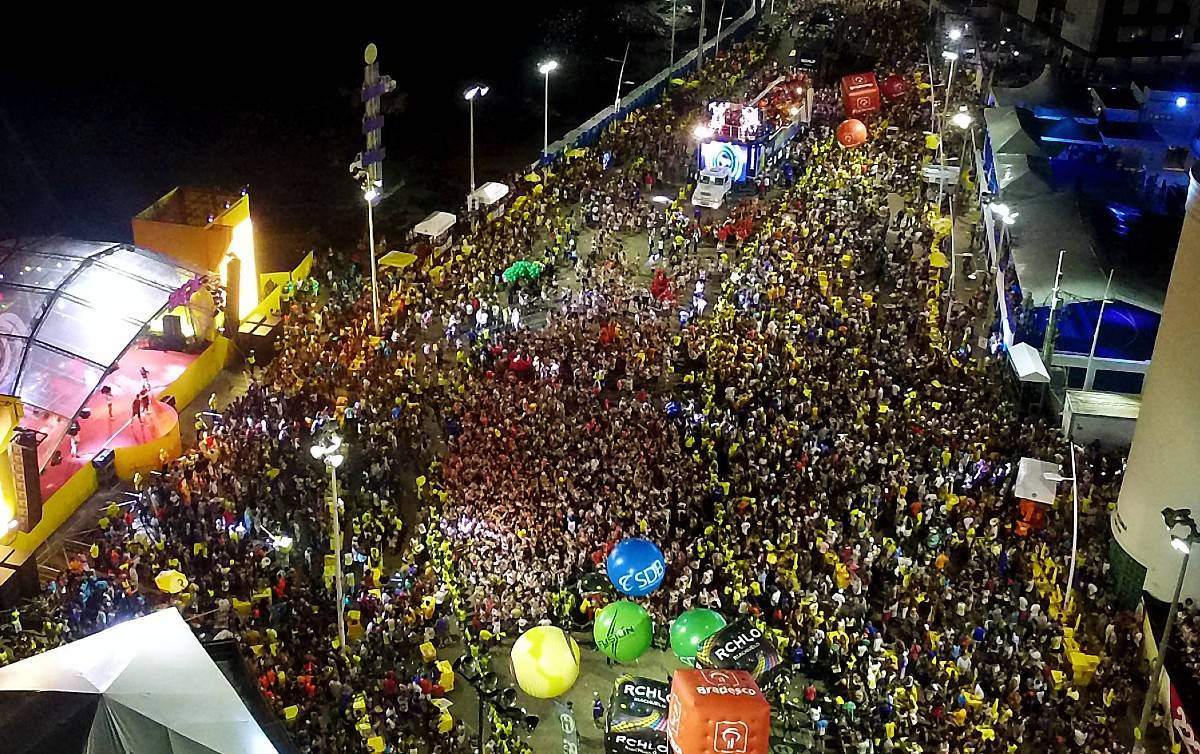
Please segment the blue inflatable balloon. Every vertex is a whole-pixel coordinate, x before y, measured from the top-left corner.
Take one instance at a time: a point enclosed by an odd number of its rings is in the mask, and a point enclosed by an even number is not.
[[[665,575],[665,559],[661,550],[652,542],[639,538],[629,538],[618,543],[609,554],[606,564],[607,575],[614,586],[620,593],[633,597],[643,597],[655,591],[661,584]]]

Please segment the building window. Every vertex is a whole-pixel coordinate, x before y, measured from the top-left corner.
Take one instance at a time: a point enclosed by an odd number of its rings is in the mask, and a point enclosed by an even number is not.
[[[1123,44],[1135,43],[1144,39],[1148,34],[1146,27],[1140,26],[1122,26],[1117,28],[1117,42]]]
[[[1175,0],[1157,0],[1157,4],[1156,13],[1160,15],[1164,15],[1173,13],[1175,8]]]
[[[1127,16],[1138,14],[1140,9],[1140,0],[1124,0],[1122,13]]]
[[[1172,34],[1172,38],[1176,40],[1183,40],[1185,35],[1186,29],[1185,27],[1177,27]]]

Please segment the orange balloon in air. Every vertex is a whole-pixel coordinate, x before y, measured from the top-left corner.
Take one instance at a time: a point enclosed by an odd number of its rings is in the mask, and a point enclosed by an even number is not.
[[[860,120],[851,118],[842,122],[837,129],[836,136],[839,143],[843,148],[851,148],[856,147],[862,144],[867,140],[868,132],[864,123]]]
[[[769,754],[770,706],[750,674],[746,671],[711,669],[681,669],[674,672],[669,700],[668,737],[674,754]]]

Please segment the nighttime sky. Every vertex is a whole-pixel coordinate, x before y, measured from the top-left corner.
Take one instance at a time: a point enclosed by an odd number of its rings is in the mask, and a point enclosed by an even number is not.
[[[361,52],[367,40],[378,43],[382,71],[398,81],[384,138],[389,151],[386,175],[393,186],[403,180],[405,188],[389,196],[383,214],[395,223],[456,201],[466,191],[467,115],[460,91],[478,79],[493,89],[477,109],[477,163],[480,183],[533,160],[541,141],[541,79],[534,69],[538,58],[554,54],[564,65],[551,84],[551,140],[612,101],[618,66],[603,57],[620,57],[627,36],[633,40],[627,77],[640,82],[666,63],[665,41],[649,21],[658,2],[613,3],[602,0],[526,0],[518,4],[424,4],[400,18],[368,25],[345,13],[287,22],[261,11],[238,11],[238,24],[225,29],[219,19],[178,22],[189,33],[171,36],[105,22],[71,24],[75,31],[55,32],[53,60],[45,61],[45,42],[30,36],[0,50],[0,236],[62,234],[106,240],[127,240],[130,216],[175,185],[189,183],[234,187],[249,183],[258,227],[298,245],[302,239],[341,239],[356,231],[355,188],[346,165],[360,147],[358,89],[362,75]]]

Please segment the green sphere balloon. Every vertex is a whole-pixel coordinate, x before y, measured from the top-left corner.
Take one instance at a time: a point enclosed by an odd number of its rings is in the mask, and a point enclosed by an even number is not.
[[[607,605],[597,616],[594,624],[593,635],[598,649],[608,657],[618,662],[631,662],[646,652],[652,642],[653,632],[653,622],[646,610],[634,602],[623,600]]]
[[[673,623],[670,633],[670,641],[673,652],[681,661],[690,666],[694,665],[698,648],[706,639],[725,627],[726,622],[721,614],[709,609],[697,608],[683,612]]]

